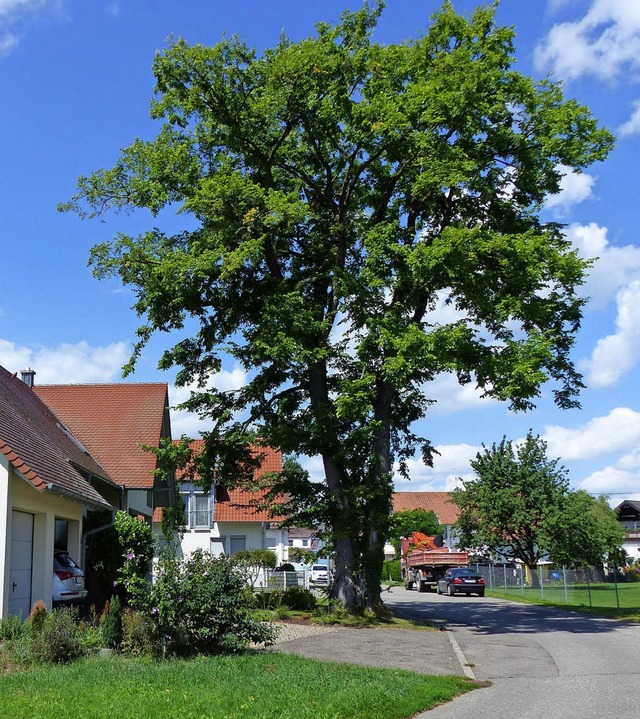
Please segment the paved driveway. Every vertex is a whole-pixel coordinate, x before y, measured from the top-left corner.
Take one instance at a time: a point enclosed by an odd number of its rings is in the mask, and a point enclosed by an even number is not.
[[[490,598],[449,597],[395,588],[382,596],[388,605],[406,616],[442,622],[452,633],[477,679],[492,681],[492,687],[473,692],[423,715],[427,719],[472,716],[477,718],[506,719],[586,719],[592,717],[603,719],[640,716],[640,701],[637,695],[640,684],[640,626],[532,605],[517,604]]]

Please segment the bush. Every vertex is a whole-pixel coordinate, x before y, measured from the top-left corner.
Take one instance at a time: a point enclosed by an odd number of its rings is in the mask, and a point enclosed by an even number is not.
[[[246,587],[244,577],[234,561],[225,557],[215,558],[209,553],[198,550],[186,559],[179,560],[171,556],[161,558],[158,567],[157,577],[149,595],[151,604],[148,617],[153,628],[153,635],[162,645],[165,652],[176,654],[213,653],[234,651],[244,648],[250,643],[273,643],[274,635],[273,627],[254,618],[250,611],[255,600]]]
[[[316,604],[316,599],[314,595],[310,590],[301,587],[293,586],[285,590],[282,597],[282,602],[290,609],[296,611],[314,611]]]
[[[20,619],[20,617],[12,615],[8,615],[0,621],[0,641],[10,641],[18,639],[24,636],[27,632],[27,624]]]
[[[121,645],[123,633],[121,604],[118,596],[112,596],[111,600],[105,604],[105,608],[101,618],[100,626],[102,635],[103,646],[116,649]]]
[[[63,607],[50,612],[39,630],[31,635],[31,654],[32,660],[38,663],[68,663],[82,656],[84,651],[77,622],[78,616],[76,608]]]
[[[384,581],[402,582],[401,569],[401,563],[399,559],[395,560],[386,560],[383,562],[382,579]]]
[[[152,633],[152,626],[143,613],[137,610],[126,608],[122,614],[122,639],[120,647],[122,652],[133,656],[152,655],[159,653],[157,644],[154,641]]]
[[[38,600],[34,604],[31,609],[27,622],[32,633],[36,633],[41,630],[46,620],[48,613],[45,605],[42,600]]]
[[[283,603],[283,592],[279,591],[269,591],[267,592],[258,592],[254,595],[252,604],[254,608],[258,609],[269,610],[275,609]]]

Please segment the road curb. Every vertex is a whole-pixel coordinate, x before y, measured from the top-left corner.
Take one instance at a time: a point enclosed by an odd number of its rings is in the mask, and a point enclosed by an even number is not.
[[[465,656],[456,639],[452,631],[448,630],[445,630],[454,651],[464,674],[467,678],[475,681],[476,679],[475,675],[467,661]]]

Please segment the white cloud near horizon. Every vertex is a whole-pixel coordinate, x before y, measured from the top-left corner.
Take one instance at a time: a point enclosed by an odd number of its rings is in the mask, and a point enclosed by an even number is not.
[[[534,52],[534,61],[538,70],[551,69],[564,80],[574,80],[582,76],[592,76],[607,82],[613,81],[622,76],[635,75],[640,69],[640,3],[630,0],[593,0],[584,16],[576,21],[556,23]]]
[[[110,382],[119,380],[122,367],[128,359],[129,349],[127,344],[123,342],[114,343],[103,347],[93,347],[83,341],[76,344],[63,343],[53,348],[42,347],[34,349],[18,346],[12,342],[0,339],[0,364],[9,371],[14,372],[30,367],[36,371],[36,383],[41,384],[91,383]]]
[[[573,428],[567,428],[555,425],[545,426],[542,437],[548,443],[548,457],[560,457],[562,461],[583,460],[625,451],[627,458],[640,444],[640,413],[626,407],[618,407],[611,410],[608,415],[593,418],[583,425]]]

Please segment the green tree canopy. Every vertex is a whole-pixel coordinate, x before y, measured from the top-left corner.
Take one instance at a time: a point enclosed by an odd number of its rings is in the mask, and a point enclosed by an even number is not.
[[[314,35],[295,43],[285,37],[261,55],[234,36],[208,48],[178,40],[154,58],[156,85],[150,116],[163,123],[155,140],[134,140],[112,168],[79,179],[77,195],[62,208],[97,217],[108,210],[176,210],[185,228],[170,235],[153,226],[136,237],[123,233],[93,249],[91,260],[96,277],[117,277],[136,294],[135,310],[142,319],[129,370],[154,332],[178,334],[159,361],[160,368],[178,367],[177,384],[197,386],[185,407],[214,420],[198,472],[207,480],[239,481],[253,470],[247,448],[257,440],[288,453],[322,457],[324,479],[313,482],[301,472],[284,473],[272,491],[290,496],[296,525],[326,525],[336,554],[335,594],[349,607],[376,606],[395,466],[407,475],[407,460],[419,450],[429,464],[433,447],[413,430],[432,402],[424,385],[444,371],[517,409],[529,409],[548,379],[560,407],[574,407],[581,382],[569,354],[580,321],[582,301],[575,295],[586,268],[556,223],[543,223],[538,214],[546,196],[559,191],[561,175],[606,157],[613,140],[584,107],[565,98],[558,83],[536,81],[514,70],[514,30],[496,25],[493,8],[479,8],[469,17],[459,16],[447,0],[421,37],[400,44],[380,45],[371,39],[384,4],[367,2],[359,12],[344,12],[338,25],[318,24]],[[214,390],[209,381],[229,355],[248,372],[248,383],[237,391]],[[447,323],[437,311],[443,304],[457,309],[457,318]]]
[[[546,456],[547,442],[529,432],[523,443],[516,447],[504,438],[489,449],[485,447],[470,464],[476,477],[463,481],[463,489],[454,490],[453,500],[461,510],[457,524],[460,544],[468,549],[501,556],[508,560],[519,560],[534,571],[541,559],[549,559],[564,565],[601,563],[622,544],[623,532],[605,498],[594,499],[586,491],[570,491],[566,469]]]

